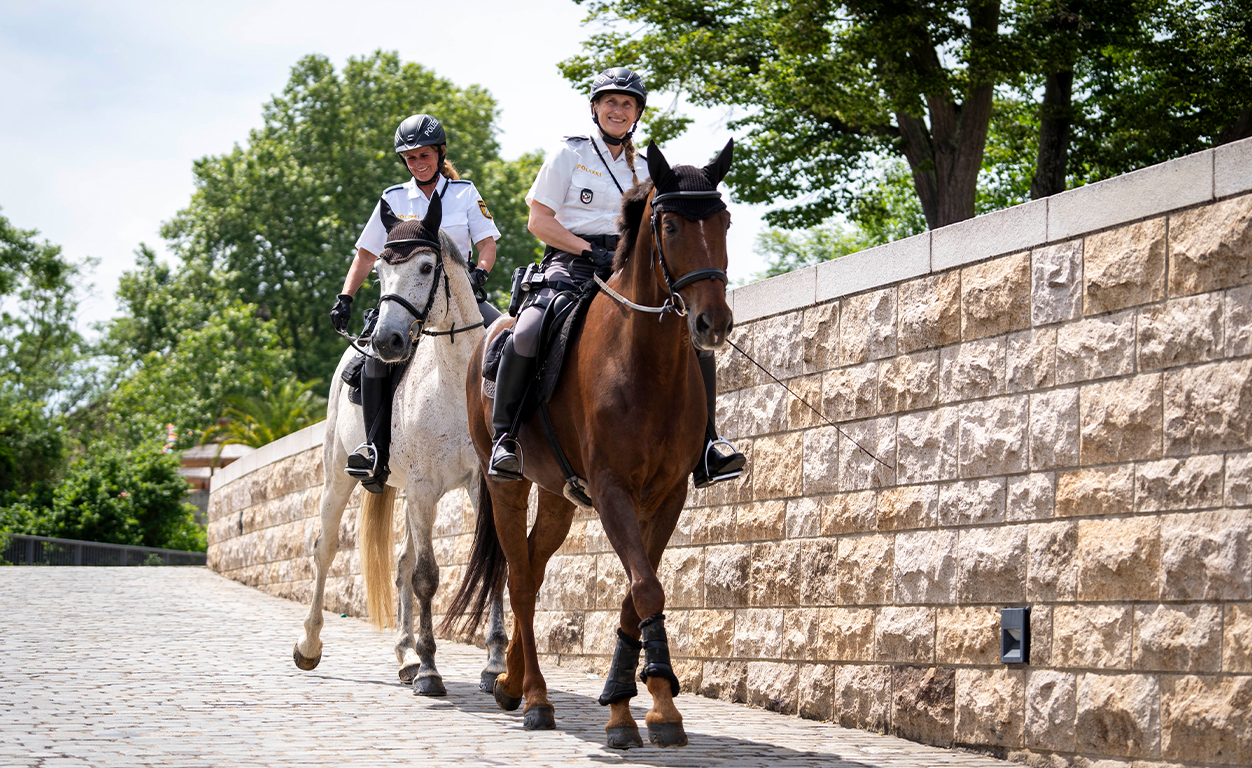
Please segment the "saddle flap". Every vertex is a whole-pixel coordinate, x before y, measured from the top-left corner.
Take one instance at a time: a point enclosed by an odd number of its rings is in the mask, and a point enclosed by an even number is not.
[[[484,352],[482,367],[482,376],[484,380],[495,382],[505,342],[513,333],[513,328],[507,328],[490,340]]]

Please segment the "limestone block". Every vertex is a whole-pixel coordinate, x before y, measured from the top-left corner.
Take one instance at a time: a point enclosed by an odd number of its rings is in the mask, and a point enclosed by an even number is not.
[[[973,665],[999,665],[999,609],[990,606],[937,608],[936,652],[936,662],[942,664]]]
[[[722,505],[701,508],[697,514],[693,514],[690,535],[690,543],[699,545],[706,544],[719,544],[736,540],[736,521],[738,505]],[[586,529],[590,532],[593,525],[589,523]]]
[[[712,660],[703,663],[699,693],[705,697],[740,703],[746,701],[747,662],[738,661]]]
[[[1161,753],[1163,757],[1200,762],[1206,765],[1228,764],[1245,766],[1252,763],[1252,677],[1163,676],[1161,680]]]
[[[1225,352],[1228,357],[1244,356],[1252,354],[1252,284],[1229,290],[1225,293],[1224,314],[1226,320],[1225,337]]]
[[[829,721],[834,718],[834,697],[836,693],[835,683],[837,666],[828,664],[808,664],[799,666],[797,686],[797,712],[802,718],[814,720]]]
[[[873,490],[838,494],[824,497],[822,513],[822,535],[831,536],[836,534],[866,532],[874,530],[876,526],[876,495]]]
[[[667,633],[673,648],[677,648],[681,656],[723,658],[731,656],[733,643],[735,618],[733,610],[696,610],[671,612],[667,609],[667,620],[672,614],[676,619]],[[601,622],[610,629],[607,634],[612,637],[606,652],[611,655],[616,642],[617,616],[607,617],[614,620]]]
[[[703,549],[694,547],[668,548],[662,559],[658,574],[664,588],[667,608],[703,608],[704,589],[703,576]],[[583,610],[593,608],[593,604],[580,609],[574,593],[581,588],[584,601],[587,595],[586,584],[591,583],[595,560],[595,556],[580,556],[576,560],[592,564],[587,576],[578,575],[567,581],[570,589],[568,599],[562,596],[561,608]]]
[[[1152,675],[1086,673],[1080,676],[1078,683],[1075,729],[1077,750],[1081,752],[1132,757],[1150,757],[1156,754],[1160,745],[1160,689],[1157,679]]]
[[[1223,628],[1223,650],[1222,671],[1229,673],[1245,673],[1252,672],[1252,604],[1226,604]]]
[[[1228,454],[1226,458],[1225,479],[1225,505],[1230,506],[1247,506],[1252,503],[1252,453],[1242,453],[1240,454]]]
[[[804,371],[809,372],[820,372],[829,370],[839,365],[838,356],[840,304],[837,300],[806,308],[803,312],[801,331],[804,353]]]
[[[1025,395],[1013,395],[990,400],[966,403],[959,406],[959,455],[960,476],[966,478],[1021,472],[1027,469],[1027,432],[1029,408],[1029,398]]]
[[[1088,318],[1058,327],[1055,356],[1056,372],[1056,383],[1061,385],[1134,373],[1135,354],[1135,313],[1129,310],[1111,315]]]
[[[1023,329],[1030,326],[1030,300],[1031,284],[1029,251],[1018,254],[998,258],[961,270],[962,304],[962,337],[966,341]]]
[[[1057,327],[1024,330],[1008,335],[1005,367],[1006,389],[1008,393],[1026,392],[1053,386],[1056,382]]]
[[[1135,608],[1135,632],[1133,658],[1134,669],[1145,671],[1156,670],[1175,672],[1218,672],[1221,664],[1222,608],[1216,605],[1140,605]]]
[[[836,592],[838,603],[846,605],[891,604],[894,592],[893,567],[893,536],[870,534],[840,538],[838,548],[838,572]]]
[[[748,606],[750,596],[748,587],[751,563],[751,549],[750,545],[736,544],[738,545],[712,546],[705,548],[705,562],[704,569],[705,591],[704,605],[710,608]]]
[[[895,599],[898,604],[919,604],[950,603],[954,601],[958,572],[957,549],[958,532],[946,530],[931,530],[897,534],[895,538],[894,554],[895,568]]]
[[[851,297],[843,300],[840,324],[840,361],[842,365],[856,364],[893,356],[897,353],[896,321],[896,297],[894,288],[888,288]]]
[[[842,665],[835,668],[834,679],[830,694],[831,704],[831,720],[846,728],[854,728],[882,733],[888,729],[891,703],[892,668],[884,665]]]
[[[994,478],[982,480],[947,483],[939,486],[938,521],[944,527],[999,522],[1005,521],[1006,499],[1006,478]]]
[[[871,417],[877,414],[878,378],[879,363],[872,362],[828,371],[822,377],[822,399],[821,409],[828,418],[837,423],[849,420]]]
[[[821,374],[815,374],[790,380],[787,385],[798,397],[785,392],[787,407],[787,428],[791,430],[819,426],[825,423],[817,410],[822,402],[822,384],[823,378]],[[776,386],[779,390],[783,388]]]
[[[896,464],[896,417],[892,416],[844,425],[839,441],[839,471],[840,491],[855,491],[895,485],[894,468]]]
[[[813,644],[809,658],[838,661],[874,661],[875,610],[866,608],[816,608],[816,620]]]
[[[788,413],[787,400],[790,396],[781,386],[771,383],[742,390],[739,394],[739,402],[738,427],[741,435],[751,437],[776,433],[786,430]]]
[[[596,560],[595,555],[580,555],[568,556],[556,555],[549,561],[539,597],[538,609],[550,611],[559,610],[582,611],[594,608],[594,594],[589,592],[586,586],[595,582]],[[666,555],[671,560],[685,559],[681,554],[676,555],[672,552]],[[666,589],[667,602],[672,601],[672,590]],[[698,559],[696,565],[697,569],[699,565]]]
[[[1082,313],[1083,240],[1079,239],[1035,249],[1032,253],[1032,292],[1031,301],[1033,326],[1044,325],[1079,318]]]
[[[1078,537],[1077,522],[1048,522],[1028,525],[1029,556],[1027,590],[1028,599],[1036,603],[1073,600],[1076,594],[1077,578],[1076,554]]]
[[[1021,746],[1023,739],[1025,683],[1022,669],[1001,669],[992,670],[970,669],[957,669],[955,683],[955,739],[956,743],[1014,747]]]
[[[783,538],[787,501],[766,501],[736,506],[736,540],[741,541],[748,541]]]
[[[803,449],[802,478],[805,497],[840,490],[839,431],[834,427],[820,427],[800,432]]]
[[[1084,314],[1090,316],[1164,299],[1166,258],[1166,226],[1164,218],[1158,218],[1086,237],[1084,257]]]
[[[1165,373],[1164,398],[1164,429],[1165,451],[1169,455],[1237,450],[1246,450],[1252,446],[1252,360],[1244,359],[1216,363]]]
[[[1177,299],[1140,309],[1138,321],[1138,366],[1141,371],[1208,361],[1221,357],[1223,345],[1222,327],[1223,323],[1224,296],[1218,292]]]
[[[879,492],[877,502],[878,530],[898,530],[931,527],[935,525],[939,501],[939,487],[930,483],[929,485],[899,486]]]
[[[805,605],[833,605],[837,600],[838,570],[838,540],[830,538],[802,542],[802,562],[800,587],[801,593],[801,603]]]
[[[791,660],[821,660],[825,658],[818,650],[818,608],[792,608],[784,611],[782,637],[782,645],[775,655],[780,658]]]
[[[732,653],[735,657],[753,659],[773,659],[779,657],[783,644],[784,613],[782,609],[773,608],[769,609],[744,609],[736,612],[734,637]]]
[[[936,404],[939,391],[939,351],[924,351],[911,355],[902,355],[879,363],[879,384],[878,389],[879,411],[885,413],[913,410],[930,407]]]
[[[1131,607],[1123,605],[1058,605],[1053,607],[1053,635],[1052,662],[1055,667],[1068,668],[1130,669],[1132,664],[1132,644],[1133,622]]]
[[[1167,459],[1136,464],[1136,509],[1141,512],[1150,511],[1203,508],[1220,506],[1222,502],[1222,485],[1224,474],[1224,461],[1221,455],[1192,456],[1185,459]]]
[[[920,607],[884,607],[879,610],[874,627],[876,653],[879,661],[890,661],[927,664],[934,662],[935,609]]]
[[[1100,516],[1129,514],[1133,509],[1134,479],[1134,469],[1132,465],[1113,466],[1057,473],[1056,517],[1081,516]]]
[[[1052,518],[1055,506],[1056,478],[1054,473],[1044,472],[1038,472],[1027,475],[1009,478],[1007,490],[1007,503],[1005,519],[1010,522],[1021,522]]]
[[[1078,599],[1084,601],[1155,600],[1160,593],[1161,547],[1161,521],[1156,518],[1127,518],[1100,520],[1083,520],[1078,522]]]
[[[1082,386],[1080,392],[1080,408],[1081,430],[1080,460],[1083,465],[1099,464],[1157,458],[1161,452],[1162,416],[1162,380],[1160,374],[1144,374],[1132,378]],[[1252,386],[1248,394],[1252,398]]]
[[[815,537],[821,535],[823,502],[818,498],[801,498],[786,502],[786,508],[785,530],[787,538],[792,539]]]
[[[802,449],[804,438],[810,432],[798,432],[760,438],[753,443],[754,462],[753,495],[757,500],[800,496],[802,488]]]
[[[947,403],[1004,394],[1006,373],[1005,365],[1007,343],[1004,337],[977,340],[943,348],[941,352],[939,392],[939,402]]]
[[[892,697],[891,732],[895,735],[915,741],[943,746],[952,745],[955,719],[955,669],[940,667],[895,667],[892,671]]]
[[[535,628],[536,644],[540,653],[564,654],[580,654],[582,650],[583,622],[585,614],[578,612],[537,612],[535,618]]]
[[[1024,599],[1028,556],[1026,525],[1009,525],[993,528],[962,529],[959,533],[957,555],[959,567],[958,578],[958,600],[965,603],[996,603],[1007,604],[1020,602]]]
[[[1170,216],[1170,266],[1169,287],[1171,296],[1188,295],[1242,285],[1252,281],[1252,196],[1246,195]]]
[[[789,312],[759,321],[754,328],[754,358],[767,370],[780,379],[788,379],[805,373],[804,359],[796,352],[804,348],[802,334],[803,312]],[[758,373],[757,381],[763,385],[768,378]]]
[[[801,543],[792,541],[783,541],[754,545],[752,550],[750,604],[754,606],[767,607],[799,605],[801,589]]]
[[[1161,523],[1161,544],[1162,598],[1168,600],[1252,600],[1252,509],[1172,514],[1164,517]]]
[[[746,357],[731,350],[731,354],[716,354],[718,390],[720,394],[745,388],[762,382],[757,382],[758,370]],[[753,342],[753,335],[756,323],[736,324],[730,335],[730,340],[752,357],[756,357]]]
[[[910,353],[924,349],[933,349],[960,341],[960,274],[956,270],[900,283],[898,287],[899,311],[899,346],[902,353]]]
[[[1024,744],[1028,747],[1066,752],[1073,752],[1075,744],[1074,724],[1076,713],[1077,676],[1069,673],[1035,668],[1029,670],[1026,676]]]
[[[898,420],[898,443],[897,481],[902,483],[931,482],[956,478],[958,470],[957,455],[957,440],[959,420],[957,407],[952,406],[929,411],[901,415]]]
[[[1076,466],[1079,460],[1080,431],[1079,392],[1077,388],[1070,388],[1030,394],[1030,422],[1029,431],[1030,469],[1037,470]]]

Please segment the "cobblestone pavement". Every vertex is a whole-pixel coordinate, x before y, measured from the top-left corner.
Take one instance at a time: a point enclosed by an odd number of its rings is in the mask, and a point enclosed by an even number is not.
[[[890,767],[895,768],[1003,766],[1001,761],[692,696],[679,697],[691,745],[678,751],[646,747],[622,753],[603,747],[605,711],[594,703],[602,681],[554,665],[545,669],[558,720],[558,731],[525,732],[518,712],[504,713],[476,686],[486,653],[470,646],[442,643],[437,657],[449,694],[443,700],[418,697],[396,679],[390,635],[376,632],[361,620],[327,614],[322,664],[312,672],[297,671],[290,656],[306,609],[196,568],[94,568],[0,567],[0,766],[210,766],[413,765],[424,759],[435,765],[771,766]],[[649,696],[644,691],[634,710],[641,727]]]

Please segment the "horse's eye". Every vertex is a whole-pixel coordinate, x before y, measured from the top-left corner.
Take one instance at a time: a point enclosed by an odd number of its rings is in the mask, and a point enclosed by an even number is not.
[[[667,234],[674,234],[677,232],[677,228],[675,224],[671,221],[666,221],[664,225],[664,229]]]
[[[433,270],[433,265],[429,264],[423,264],[421,268],[422,274],[430,274]]]

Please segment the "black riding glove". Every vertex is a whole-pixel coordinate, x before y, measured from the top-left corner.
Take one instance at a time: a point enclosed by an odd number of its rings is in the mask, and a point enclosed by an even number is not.
[[[488,274],[486,270],[481,267],[476,267],[471,271],[469,276],[476,298],[480,301],[486,301],[487,297],[484,286],[488,279]]]
[[[615,254],[599,244],[593,244],[590,249],[584,250],[581,254],[582,257],[588,259],[597,269],[606,268],[611,268]]]
[[[351,295],[345,294],[339,294],[337,298],[337,302],[329,314],[333,326],[338,332],[342,333],[346,332],[351,316],[351,306],[353,299]]]

